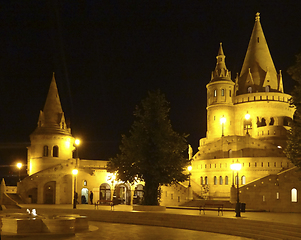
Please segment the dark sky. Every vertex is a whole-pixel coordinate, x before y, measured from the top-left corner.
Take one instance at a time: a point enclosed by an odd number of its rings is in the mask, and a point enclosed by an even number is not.
[[[122,134],[127,134],[134,120],[133,111],[150,90],[160,89],[166,96],[171,105],[171,122],[177,132],[190,134],[188,141],[196,152],[199,139],[206,136],[206,85],[210,80],[211,72],[215,67],[219,43],[223,42],[227,68],[231,71],[233,77],[240,71],[254,23],[256,12],[261,12],[261,22],[277,71],[283,70],[285,91],[290,92],[293,82],[286,73],[287,68],[294,63],[296,54],[301,51],[301,28],[300,1],[188,1],[184,0],[158,1],[129,0],[125,1],[102,1],[98,0],[74,1],[57,0],[45,1],[16,1],[0,0],[0,104],[1,108],[0,123],[0,162],[3,164],[22,157],[25,163],[26,148],[29,144],[29,135],[36,129],[39,112],[43,108],[53,72],[55,73],[63,109],[66,117],[70,120],[73,135],[82,139],[79,157],[89,159],[106,159],[117,154]]]

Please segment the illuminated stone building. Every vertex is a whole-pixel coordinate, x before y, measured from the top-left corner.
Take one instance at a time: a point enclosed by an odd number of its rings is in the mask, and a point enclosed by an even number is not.
[[[38,122],[38,126],[30,136],[31,145],[28,148],[28,177],[22,180],[18,185],[18,192],[26,202],[31,203],[64,204],[72,203],[74,190],[78,193],[78,203],[84,203],[88,202],[91,190],[93,193],[93,198],[94,202],[100,199],[112,200],[113,189],[116,197],[123,203],[130,204],[137,195],[135,189],[140,189],[142,185],[138,185],[131,186],[125,183],[115,181],[114,176],[106,171],[107,161],[95,160],[85,160],[73,156],[76,151],[75,138],[72,136],[70,128],[66,122],[62,108],[54,75],[53,76],[43,111],[40,111]],[[72,175],[72,169],[78,169],[78,174],[75,176]]]
[[[211,79],[207,86],[207,129],[206,138],[200,139],[198,150],[192,159],[192,167],[191,183],[195,198],[197,196],[207,199],[229,200],[231,196],[231,187],[237,180],[229,166],[233,163],[239,162],[243,165],[239,173],[239,184],[242,185],[241,192],[243,200],[248,204],[248,200],[259,202],[257,208],[264,208],[261,204],[267,194],[268,188],[259,192],[253,190],[258,196],[248,195],[250,187],[254,188],[254,181],[262,182],[261,179],[279,179],[278,175],[286,171],[295,171],[293,164],[287,159],[283,152],[283,148],[286,143],[286,136],[289,122],[293,117],[294,109],[289,106],[290,95],[284,93],[281,71],[277,73],[261,26],[259,13],[256,13],[255,23],[240,74],[236,76],[234,82],[231,78],[231,73],[227,68],[222,43],[219,47],[216,66],[211,75]],[[293,186],[287,190],[289,196]],[[277,199],[276,189],[273,197]],[[232,194],[232,202],[234,201],[235,194]],[[232,186],[232,193],[236,191]]]

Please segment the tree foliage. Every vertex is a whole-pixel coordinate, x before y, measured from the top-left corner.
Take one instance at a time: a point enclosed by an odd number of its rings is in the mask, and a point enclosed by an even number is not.
[[[290,124],[291,128],[289,131],[287,145],[285,151],[286,156],[297,166],[301,169],[301,54],[296,55],[296,63],[288,69],[288,72],[291,76],[296,82],[296,84],[293,91],[292,90],[292,95],[291,102],[290,100],[291,107],[295,107],[296,111],[295,111],[293,120]]]
[[[162,93],[158,91],[148,93],[148,97],[141,102],[141,106],[138,106],[134,112],[135,120],[129,132],[129,136],[123,135],[120,147],[120,153],[114,158],[110,159],[108,166],[109,171],[117,171],[117,175],[120,180],[133,183],[137,178],[145,182],[144,193],[144,197],[143,201],[145,205],[158,205],[160,197],[160,187],[161,185],[184,181],[187,179],[188,175],[183,173],[189,163],[188,159],[184,157],[184,153],[187,149],[186,135],[175,132],[172,127],[169,117],[169,104]]]

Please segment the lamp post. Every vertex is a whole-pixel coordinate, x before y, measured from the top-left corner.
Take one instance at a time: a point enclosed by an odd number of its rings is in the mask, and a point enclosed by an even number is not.
[[[234,171],[232,172],[237,171],[237,199],[235,211],[236,211],[236,217],[241,217],[240,212],[241,212],[240,208],[239,195],[239,172],[241,169],[241,164],[239,163],[234,163],[232,164],[231,165],[231,169]]]
[[[226,121],[226,117],[225,119],[224,114],[220,120],[220,121],[222,128],[222,138],[224,135],[224,126]]]
[[[191,200],[193,199],[192,195],[191,180],[191,173],[192,167],[190,164],[187,168],[187,169],[189,172],[189,178],[188,193],[188,199]]]
[[[74,190],[73,205],[73,209],[77,209],[76,208],[77,199],[78,195],[76,191],[76,177],[78,173],[78,170],[77,169],[73,169],[72,172],[74,179]]]
[[[17,163],[17,167],[19,170],[19,183],[21,181],[20,178],[20,171],[22,167],[22,163],[18,162],[20,163]]]
[[[74,141],[76,148],[76,159],[80,158],[79,157],[79,148],[78,148],[81,142],[80,139],[75,139],[75,143]]]
[[[112,173],[111,179],[112,183],[112,187],[111,200],[111,201],[115,200],[113,199],[114,189],[114,182],[116,178],[116,173],[114,173],[113,175]]]
[[[248,114],[248,111],[246,115],[245,114],[245,119],[247,122],[246,121],[247,125],[246,123],[247,130],[246,134],[248,135],[249,134],[248,129],[249,123],[248,125],[250,118],[250,114]]]
[[[188,187],[191,187],[191,174],[192,166],[191,165],[187,167],[187,168],[189,172],[189,183]]]

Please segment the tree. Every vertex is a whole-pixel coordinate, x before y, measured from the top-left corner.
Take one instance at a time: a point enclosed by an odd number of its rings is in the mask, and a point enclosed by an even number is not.
[[[135,119],[128,136],[123,135],[120,147],[120,153],[108,163],[108,171],[117,171],[117,176],[120,180],[132,183],[137,179],[143,180],[145,182],[143,202],[144,205],[158,205],[160,197],[160,186],[170,184],[187,180],[188,175],[183,173],[190,161],[184,157],[183,152],[187,150],[187,144],[186,139],[187,135],[179,134],[173,130],[169,117],[169,104],[162,93],[158,91],[148,93],[148,97],[141,102],[141,107],[138,106],[134,112]]]
[[[291,160],[295,165],[301,168],[301,54],[296,55],[296,64],[292,66],[288,69],[288,72],[291,76],[296,82],[296,84],[292,92],[292,97],[290,101],[291,107],[295,107],[296,111],[295,111],[293,120],[290,124],[291,128],[289,131],[287,145],[285,151],[287,158]]]

